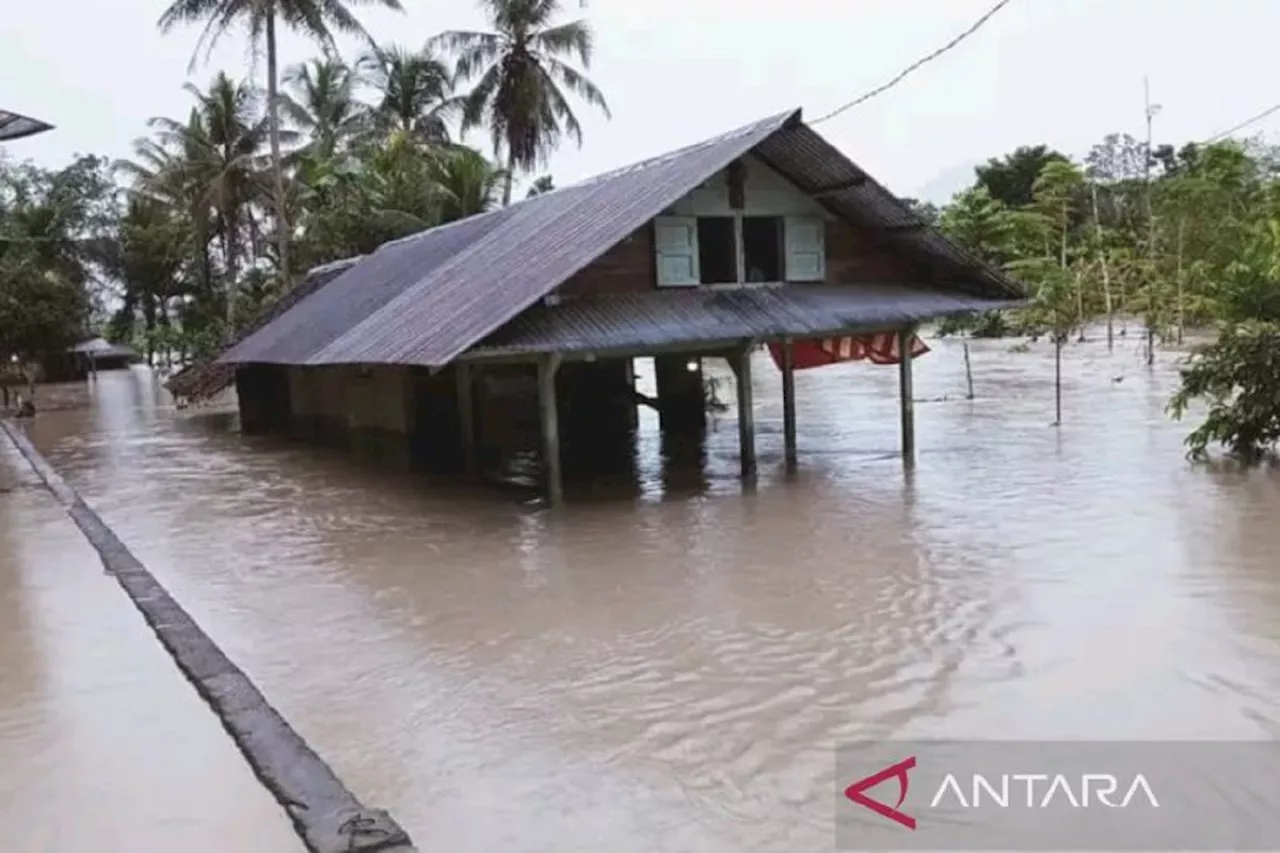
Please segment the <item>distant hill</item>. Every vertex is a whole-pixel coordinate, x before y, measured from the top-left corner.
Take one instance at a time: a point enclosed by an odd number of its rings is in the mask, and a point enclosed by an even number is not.
[[[978,163],[966,163],[957,165],[942,172],[932,179],[914,190],[910,196],[923,201],[927,201],[940,206],[948,202],[958,192],[972,185],[975,178],[974,170]]]

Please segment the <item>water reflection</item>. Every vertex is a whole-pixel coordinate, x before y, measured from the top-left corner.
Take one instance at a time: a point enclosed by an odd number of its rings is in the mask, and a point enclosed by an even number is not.
[[[167,849],[190,851],[276,851],[300,849],[281,811],[258,784],[219,725],[178,672],[61,508],[5,443],[0,460],[0,481],[20,484],[0,496],[0,815],[6,823],[6,849],[53,851]],[[88,459],[103,459],[86,450],[92,442],[75,443]]]
[[[4,637],[0,645],[0,767],[15,765],[21,753],[33,743],[49,742],[47,722],[31,699],[45,690],[47,677],[37,637],[36,617],[32,613],[31,592],[21,570],[19,559],[22,532],[27,525],[19,505],[24,493],[36,487],[35,479],[20,456],[5,442],[0,442],[0,629]],[[0,772],[0,803],[16,800],[21,779]]]
[[[1167,357],[1151,371],[1129,349],[1073,345],[1064,366],[1065,424],[1053,429],[1052,349],[1042,345],[1012,357],[1003,343],[974,343],[975,401],[966,400],[960,347],[941,341],[917,372],[918,409],[918,466],[907,476],[899,462],[895,370],[862,366],[826,368],[797,376],[800,473],[783,476],[780,383],[767,359],[755,371],[760,488],[741,492],[733,411],[712,420],[703,443],[663,439],[645,410],[633,445],[609,448],[607,474],[576,481],[580,499],[561,513],[544,513],[475,488],[433,486],[372,471],[307,447],[238,438],[225,415],[169,412],[133,385],[98,385],[95,410],[49,414],[34,425],[35,440],[362,797],[392,809],[424,849],[787,851],[830,847],[832,747],[851,738],[887,735],[1169,737],[1273,734],[1280,715],[1280,593],[1272,571],[1280,490],[1275,473],[1214,474],[1182,462],[1182,426],[1166,422],[1162,410],[1176,376]]]

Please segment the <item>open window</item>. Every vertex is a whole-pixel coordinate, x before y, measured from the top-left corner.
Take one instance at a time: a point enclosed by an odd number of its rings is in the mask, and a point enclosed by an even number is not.
[[[825,280],[825,222],[817,217],[721,216],[699,217],[665,216],[654,219],[657,283],[659,287],[683,287],[718,284],[794,282],[820,282]]]
[[[761,217],[747,216],[742,218],[743,270],[743,281],[751,283],[777,283],[784,281],[783,256],[783,220],[778,217]]]
[[[734,218],[729,216],[697,217],[697,235],[699,256],[700,284],[730,284],[738,282],[738,252]]]

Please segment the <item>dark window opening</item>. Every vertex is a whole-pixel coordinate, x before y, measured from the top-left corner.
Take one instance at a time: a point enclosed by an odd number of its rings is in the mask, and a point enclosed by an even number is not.
[[[745,282],[765,282],[776,283],[784,280],[782,243],[782,220],[778,217],[744,217],[742,221],[742,230]]]
[[[732,217],[700,217],[697,221],[700,281],[704,284],[736,283],[738,279],[737,270],[737,252],[734,233],[734,222]]]

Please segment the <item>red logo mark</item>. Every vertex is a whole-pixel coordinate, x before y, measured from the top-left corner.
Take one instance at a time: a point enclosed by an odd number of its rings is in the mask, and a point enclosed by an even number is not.
[[[850,801],[867,808],[911,830],[916,830],[916,819],[899,810],[907,795],[909,782],[907,772],[916,766],[916,758],[913,756],[853,783],[844,791],[845,795]],[[864,792],[896,776],[899,783],[899,796],[895,805],[891,807],[879,801],[870,798]]]

